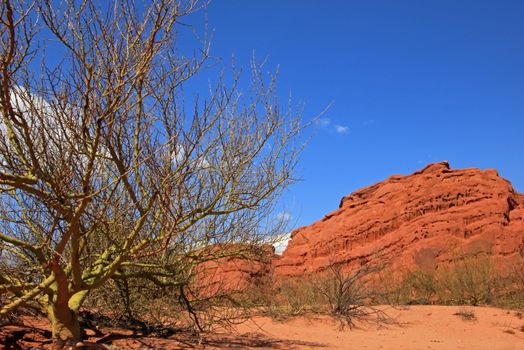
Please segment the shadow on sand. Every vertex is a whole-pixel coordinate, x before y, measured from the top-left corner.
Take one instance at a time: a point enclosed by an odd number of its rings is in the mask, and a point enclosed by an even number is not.
[[[270,338],[258,333],[251,333],[239,335],[229,334],[212,334],[201,337],[178,334],[170,338],[144,337],[136,335],[113,333],[115,334],[109,334],[97,341],[98,344],[108,344],[115,343],[126,348],[169,350],[196,349],[267,349],[290,350],[300,347],[321,348],[327,348],[328,345],[320,343],[286,339],[276,339]]]

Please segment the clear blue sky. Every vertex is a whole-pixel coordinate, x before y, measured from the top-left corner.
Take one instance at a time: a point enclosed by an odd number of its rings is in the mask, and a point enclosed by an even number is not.
[[[280,66],[279,91],[305,101],[305,119],[312,118],[333,101],[315,136],[301,156],[298,174],[303,180],[290,188],[282,201],[297,226],[310,224],[338,206],[340,198],[355,190],[383,179],[393,174],[408,174],[431,162],[446,160],[455,168],[470,167],[495,168],[520,191],[524,190],[524,1],[488,1],[442,0],[422,1],[266,0],[262,1],[214,0],[206,11],[209,28],[214,30],[212,55],[229,59],[234,51],[237,65],[247,67],[254,49],[258,58],[268,56],[268,68]]]
[[[442,0],[424,1],[262,0],[258,1],[214,0],[205,12],[210,29],[214,30],[212,54],[228,61],[234,51],[237,65],[247,68],[254,49],[259,59],[268,56],[268,68],[280,66],[279,89],[284,96],[290,94],[306,102],[305,119],[312,118],[333,101],[314,138],[301,156],[298,175],[303,179],[286,193],[283,202],[298,226],[309,224],[336,208],[342,196],[394,174],[408,174],[431,162],[448,160],[453,168],[473,167],[498,169],[500,174],[511,181],[517,190],[524,191],[524,1],[494,0],[488,1]],[[199,12],[195,18],[204,18],[204,12]]]

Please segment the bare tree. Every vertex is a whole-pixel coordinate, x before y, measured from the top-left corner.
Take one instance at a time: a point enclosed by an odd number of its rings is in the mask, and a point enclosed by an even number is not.
[[[298,117],[280,107],[275,94],[274,76],[266,80],[254,64],[250,94],[243,98],[239,91],[237,73],[229,89],[220,79],[204,102],[196,98],[186,101],[180,91],[183,84],[200,70],[208,55],[208,44],[204,41],[199,55],[183,56],[177,48],[178,22],[197,8],[197,1],[153,0],[146,9],[130,0],[97,1],[4,0],[0,6],[1,36],[0,81],[0,265],[0,314],[4,315],[21,305],[34,302],[44,307],[51,322],[54,341],[57,347],[73,344],[82,337],[78,319],[79,310],[91,291],[113,280],[145,279],[159,286],[178,287],[183,300],[191,299],[187,286],[200,262],[246,253],[249,246],[237,242],[261,243],[268,228],[264,221],[282,190],[291,183],[298,152],[296,137],[300,129]],[[225,249],[209,249],[213,245],[219,245]]]

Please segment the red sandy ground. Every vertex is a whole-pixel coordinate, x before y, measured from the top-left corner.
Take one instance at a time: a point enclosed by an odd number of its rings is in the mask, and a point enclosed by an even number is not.
[[[275,349],[283,350],[300,349],[376,349],[408,350],[421,349],[448,350],[454,349],[519,350],[524,349],[524,319],[522,313],[487,307],[467,308],[477,316],[475,320],[466,321],[455,315],[461,308],[446,306],[411,306],[398,309],[387,308],[388,315],[395,317],[396,323],[379,327],[368,324],[352,330],[346,329],[341,331],[337,322],[325,316],[299,317],[279,323],[266,317],[256,317],[249,321],[236,327],[233,333],[218,332],[205,335],[199,344],[194,337],[187,334],[178,333],[166,339],[142,337],[134,338],[131,333],[118,330],[102,329],[104,333],[111,333],[113,344],[122,349],[163,349],[167,350],[182,349]],[[37,330],[25,336],[24,348],[48,348],[49,344]],[[34,326],[36,330],[46,327],[46,323],[38,320],[25,319],[25,324]],[[1,337],[13,327],[7,326],[0,329],[0,341],[5,338]],[[9,348],[0,345],[0,350]],[[89,341],[97,341],[93,336]]]

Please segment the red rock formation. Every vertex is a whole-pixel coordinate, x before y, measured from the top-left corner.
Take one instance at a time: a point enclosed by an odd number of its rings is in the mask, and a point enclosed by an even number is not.
[[[276,256],[273,246],[269,245],[265,245],[258,247],[251,247],[246,245],[236,244],[237,245],[219,246],[214,246],[213,250],[219,251],[223,255],[232,255],[230,256],[208,261],[201,264],[197,267],[196,276],[193,287],[193,292],[197,292],[201,296],[207,297],[233,293],[239,291],[244,291],[253,287],[267,282],[271,275],[272,269],[272,261]]]
[[[275,275],[294,276],[321,271],[333,263],[341,263],[348,266],[386,259],[394,266],[400,268],[426,267],[433,268],[438,264],[450,261],[462,254],[474,255],[485,252],[505,259],[524,255],[524,196],[516,192],[508,181],[500,177],[495,170],[463,169],[451,170],[447,161],[430,165],[408,176],[391,176],[386,180],[357,191],[342,199],[338,210],[328,214],[321,220],[309,226],[297,229],[292,234],[292,238],[282,256],[274,260]]]

